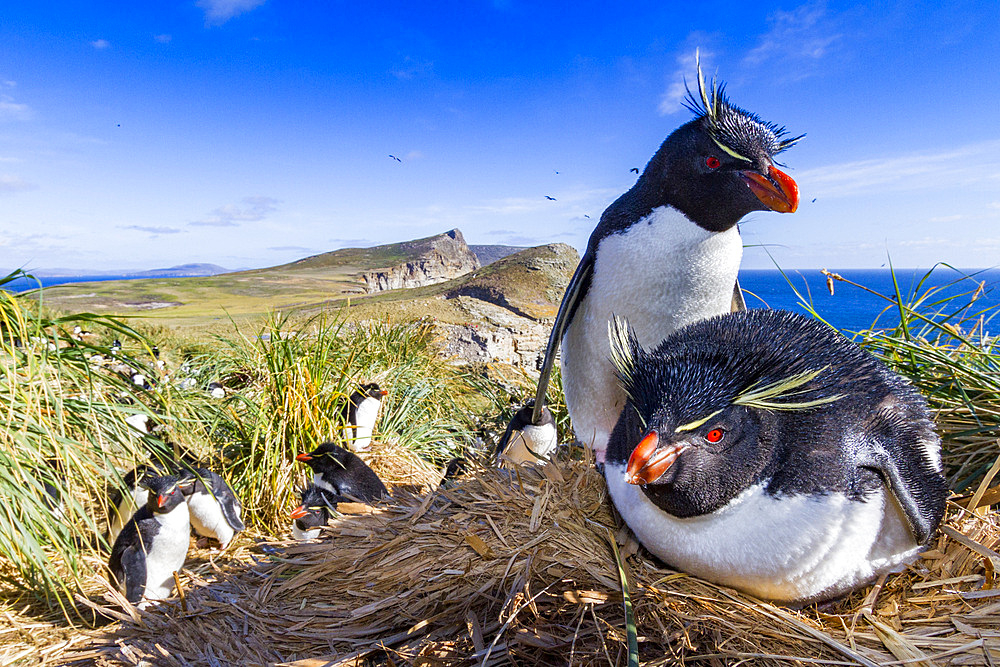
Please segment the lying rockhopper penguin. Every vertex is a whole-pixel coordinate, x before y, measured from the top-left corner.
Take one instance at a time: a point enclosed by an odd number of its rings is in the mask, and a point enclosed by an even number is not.
[[[887,572],[901,570],[927,546],[942,520],[948,490],[942,472],[940,446],[923,397],[905,380],[822,322],[784,311],[755,310],[723,315],[684,327],[647,352],[627,324],[617,318],[610,326],[612,359],[627,400],[610,437],[605,473],[612,501],[641,544],[667,564],[706,579],[781,603],[802,604],[839,597]]]

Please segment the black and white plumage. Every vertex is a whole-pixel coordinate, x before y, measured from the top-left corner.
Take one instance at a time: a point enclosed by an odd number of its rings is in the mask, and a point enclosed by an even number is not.
[[[496,462],[507,461],[520,465],[541,463],[548,460],[558,445],[557,430],[553,415],[547,407],[543,407],[540,422],[536,424],[532,423],[532,415],[535,401],[530,400],[527,405],[519,409],[509,423],[497,446],[496,453]]]
[[[235,535],[246,528],[242,520],[242,504],[227,482],[219,474],[205,468],[195,467],[185,471],[182,475],[179,484],[189,507],[191,526],[198,535],[217,540],[223,549],[227,547]]]
[[[607,324],[613,313],[629,319],[641,343],[650,348],[686,324],[744,307],[736,278],[743,250],[737,223],[752,211],[794,212],[799,202],[797,183],[775,165],[775,157],[802,137],[786,138],[785,130],[731,104],[720,85],[707,90],[698,68],[699,96],[690,95],[689,106],[697,116],[667,137],[632,188],[608,207],[589,239],[587,249],[566,290],[550,336],[539,382],[532,422],[539,425],[549,376],[560,344],[563,386],[576,437],[593,448],[598,461],[603,461],[607,440],[625,400],[608,359]]]
[[[345,437],[350,450],[357,452],[369,449],[381,405],[381,401],[389,392],[381,389],[377,383],[366,383],[352,393],[344,407],[342,415],[345,423]]]
[[[337,503],[348,499],[336,495],[314,484],[310,484],[301,491],[300,498],[300,505],[291,511],[290,516],[293,521],[291,531],[294,539],[301,540],[314,539],[318,537],[322,527],[326,525],[329,519],[336,512]]]
[[[327,442],[308,453],[299,454],[295,459],[307,464],[314,471],[313,484],[335,495],[349,497],[365,502],[372,502],[388,495],[388,491],[375,472],[354,453],[331,442]]]
[[[190,524],[188,510],[175,476],[149,477],[145,482],[149,492],[148,501],[129,521],[115,540],[109,562],[109,570],[112,582],[133,605],[143,600],[160,600],[169,597],[174,587],[173,573],[183,568],[190,541]]]
[[[612,502],[643,545],[668,564],[713,581],[781,602],[802,603],[835,597],[910,562],[929,541],[943,517],[947,488],[941,470],[940,444],[923,399],[911,385],[867,353],[821,322],[783,311],[754,310],[714,317],[682,328],[650,353],[618,320],[611,327],[614,362],[628,400],[610,438],[605,471]]]

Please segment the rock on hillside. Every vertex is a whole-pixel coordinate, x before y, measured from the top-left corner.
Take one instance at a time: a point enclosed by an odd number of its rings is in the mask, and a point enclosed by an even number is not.
[[[454,229],[442,234],[399,244],[400,252],[414,258],[389,266],[363,272],[360,277],[367,293],[373,293],[396,289],[417,287],[444,282],[480,268],[480,263],[475,254],[469,249],[460,230]]]

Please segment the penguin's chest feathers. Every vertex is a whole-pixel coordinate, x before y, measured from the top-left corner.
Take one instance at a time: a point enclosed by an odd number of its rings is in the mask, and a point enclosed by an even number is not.
[[[554,424],[545,424],[537,425],[527,424],[520,432],[513,435],[504,456],[511,461],[522,464],[527,463],[539,463],[548,458],[557,445],[557,432]]]
[[[617,508],[642,544],[669,565],[725,585],[732,586],[762,597],[785,602],[801,602],[838,596],[912,560],[920,552],[898,507],[882,488],[862,500],[851,499],[841,493],[772,496],[765,491],[766,483],[751,486],[715,513],[682,519],[670,515],[652,503],[640,487],[624,482],[625,465],[616,464],[606,466],[608,486]]]
[[[199,535],[215,538],[225,547],[235,534],[234,530],[227,521],[223,512],[219,501],[209,492],[196,492],[191,495],[187,501],[190,508],[191,524]]]
[[[716,234],[701,228],[672,207],[664,206],[656,209],[622,233],[609,235],[600,242],[596,256],[593,279],[585,300],[585,326],[606,345],[608,320],[613,313],[627,318],[644,346],[652,347],[673,331],[691,322],[729,311],[742,253],[742,243],[737,227]]]
[[[159,524],[152,545],[147,545],[146,558],[146,581],[144,596],[148,599],[161,599],[169,597],[174,585],[173,573],[182,568],[187,554],[190,541],[190,521],[187,503],[182,503],[168,513],[154,515],[154,520]]]

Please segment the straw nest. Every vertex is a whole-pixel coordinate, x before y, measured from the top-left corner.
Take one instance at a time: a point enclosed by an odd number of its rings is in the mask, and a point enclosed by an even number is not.
[[[588,462],[564,459],[544,466],[513,471],[482,469],[452,485],[422,496],[402,493],[375,509],[338,517],[318,542],[263,544],[257,565],[221,572],[216,580],[186,577],[184,598],[140,613],[118,626],[94,635],[88,648],[74,647],[62,659],[107,664],[221,665],[446,665],[625,664],[627,650],[622,589],[610,541],[621,543],[630,596],[634,605],[641,662],[652,665],[686,662],[715,665],[740,664],[993,664],[1000,660],[1000,589],[994,589],[1000,557],[994,550],[1000,531],[995,513],[971,512],[952,502],[947,524],[929,550],[907,570],[832,604],[791,611],[662,567],[637,546],[610,508],[604,481]]]

